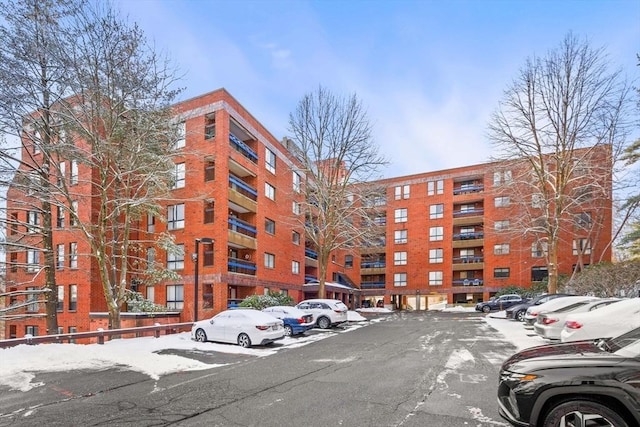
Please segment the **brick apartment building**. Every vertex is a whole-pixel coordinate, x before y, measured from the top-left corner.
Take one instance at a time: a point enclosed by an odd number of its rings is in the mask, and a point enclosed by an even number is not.
[[[286,137],[279,142],[223,88],[177,104],[174,110],[183,127],[184,138],[177,144],[183,156],[176,158],[175,181],[171,197],[164,204],[163,218],[146,217],[137,228],[149,237],[162,232],[170,233],[182,250],[180,254],[168,254],[154,247],[146,248],[147,261],[161,261],[181,278],[148,287],[133,274],[130,279],[131,287],[170,311],[149,317],[139,313],[123,313],[123,327],[207,318],[250,295],[274,291],[286,292],[296,301],[318,295],[312,279],[318,276],[314,248],[305,247],[303,228],[296,226],[298,190],[302,178],[296,170],[296,148]],[[378,201],[386,213],[375,219],[386,235],[379,245],[361,249],[356,253],[336,253],[331,264],[326,297],[341,299],[352,307],[380,302],[397,309],[425,309],[436,302],[463,303],[486,299],[507,285],[527,286],[546,277],[544,251],[532,239],[503,235],[502,230],[521,207],[507,204],[505,170],[495,163],[491,163],[381,180],[386,189],[386,200]],[[106,305],[88,243],[84,242],[62,210],[54,213],[54,244],[57,260],[59,332],[89,331],[107,325]],[[12,224],[6,232],[9,241],[19,235],[30,247],[15,247],[7,252],[7,290],[18,290],[19,286],[36,289],[42,286],[42,253],[38,250],[37,235],[28,227],[38,223],[37,213],[22,208],[27,195],[15,188],[9,188],[7,214]],[[588,233],[582,228],[568,228],[563,232],[558,271],[569,275],[576,266],[590,263],[583,258],[610,260],[611,198],[590,202],[581,207],[591,223],[597,219],[599,233]],[[17,313],[26,315],[6,322],[6,338],[45,334],[44,307],[13,297],[8,304],[26,303]],[[79,200],[72,208],[84,219],[92,218],[91,183],[81,178],[93,172],[72,161],[63,169]]]

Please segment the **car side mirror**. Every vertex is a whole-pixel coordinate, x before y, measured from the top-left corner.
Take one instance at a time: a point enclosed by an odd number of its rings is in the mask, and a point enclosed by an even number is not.
[[[214,324],[214,320],[212,319],[210,320],[210,324],[214,325],[212,324]]]

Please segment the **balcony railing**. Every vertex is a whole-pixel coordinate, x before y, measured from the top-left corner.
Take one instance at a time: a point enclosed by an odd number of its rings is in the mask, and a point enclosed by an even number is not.
[[[361,285],[361,289],[384,289],[385,287],[385,282],[362,282]]]
[[[317,252],[311,249],[307,248],[305,248],[305,256],[314,259],[318,260],[318,256]]]
[[[453,259],[453,263],[455,264],[470,263],[479,263],[483,262],[483,257],[481,256],[466,256],[462,257],[454,257]]]
[[[361,262],[361,268],[385,268],[386,266],[386,262],[384,261],[368,261],[366,262]]]
[[[229,133],[229,140],[234,148],[246,157],[255,163],[257,163],[258,157],[257,153],[253,150],[245,143],[231,133]]]
[[[240,179],[232,175],[229,175],[229,187],[235,190],[241,194],[249,198],[254,201],[257,201],[257,197],[258,193],[256,189],[247,184]]]
[[[475,215],[481,215],[484,213],[484,209],[478,208],[480,209],[471,209],[459,211],[454,211],[453,214],[454,217],[470,216]]]
[[[482,286],[485,284],[484,283],[483,279],[479,279],[475,278],[477,279],[454,279],[451,283],[455,286]]]
[[[246,274],[251,275],[256,275],[257,268],[256,263],[242,259],[238,258],[228,258],[228,271],[234,273]]]
[[[483,239],[484,232],[471,232],[469,233],[463,233],[453,234],[453,239],[456,240],[466,240],[479,239]]]
[[[241,220],[236,217],[228,217],[228,229],[250,237],[256,237],[257,233],[257,228],[251,224],[245,221]]]
[[[475,193],[480,192],[484,190],[484,185],[482,184],[477,184],[473,185],[463,185],[457,188],[453,188],[453,194],[456,195],[468,193]]]

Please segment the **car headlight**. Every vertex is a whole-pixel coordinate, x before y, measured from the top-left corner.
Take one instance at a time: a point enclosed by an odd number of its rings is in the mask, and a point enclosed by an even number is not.
[[[527,373],[520,373],[508,371],[503,371],[501,375],[502,379],[505,380],[521,382],[532,381],[540,377],[538,375]]]

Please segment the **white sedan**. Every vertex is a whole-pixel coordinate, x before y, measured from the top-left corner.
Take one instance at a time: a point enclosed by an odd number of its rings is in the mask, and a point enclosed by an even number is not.
[[[597,339],[598,338],[607,338],[620,335],[635,328],[640,327],[640,297],[624,299],[592,312],[571,314],[566,317],[563,329],[561,333],[561,341],[564,342]]]
[[[564,325],[565,320],[569,315],[579,313],[587,313],[602,308],[620,300],[617,298],[608,298],[606,299],[600,299],[592,301],[581,301],[562,308],[558,310],[545,312],[539,314],[536,321],[533,326],[536,333],[543,338],[551,340],[560,340],[560,335]]]
[[[251,309],[230,309],[222,312],[207,320],[195,322],[191,331],[191,338],[199,342],[212,341],[236,344],[246,348],[255,345],[265,345],[284,338],[285,334],[283,321],[263,312]]]

